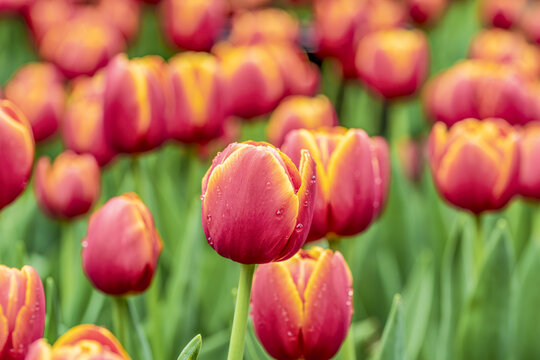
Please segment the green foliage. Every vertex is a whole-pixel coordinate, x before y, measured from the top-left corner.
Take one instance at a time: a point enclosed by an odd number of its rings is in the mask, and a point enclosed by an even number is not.
[[[200,334],[198,334],[189,342],[179,355],[177,360],[195,360],[197,359],[202,346],[202,338]]]

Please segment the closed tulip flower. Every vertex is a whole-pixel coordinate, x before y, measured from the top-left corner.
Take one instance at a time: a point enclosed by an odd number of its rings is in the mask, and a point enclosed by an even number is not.
[[[45,63],[32,63],[22,66],[9,81],[5,88],[4,98],[12,101],[21,109],[28,119],[32,128],[35,141],[39,142],[48,138],[53,135],[56,131],[64,110],[66,94],[60,73],[57,71],[53,65]]]
[[[501,28],[510,28],[519,20],[527,0],[514,0],[510,1],[506,0],[480,0],[480,10],[482,21],[486,24]]]
[[[93,213],[89,221],[87,234],[82,243],[82,263],[84,272],[95,287],[106,294],[119,296],[140,293],[146,290],[151,283],[163,245],[160,236],[155,227],[152,214],[136,194],[128,193],[121,196],[114,197]]]
[[[208,243],[222,256],[243,264],[259,264],[274,261],[281,261],[292,257],[304,244],[312,221],[316,184],[315,164],[308,152],[304,151],[299,157],[299,168],[295,166],[288,157],[269,144],[263,143],[248,142],[230,144],[223,152],[217,155],[202,182],[202,224]]]
[[[251,305],[252,309],[251,314],[256,335],[268,353],[276,359],[288,360],[303,359],[307,360],[330,359],[337,353],[346,336],[350,326],[353,312],[352,299],[352,275],[341,253],[315,247],[309,250],[302,250],[292,258],[284,262],[265,264],[258,267],[255,273],[252,290]]]
[[[30,345],[43,336],[45,321],[45,297],[42,282],[36,270],[30,266],[23,266],[21,270],[0,265],[0,358],[7,360],[24,360]]]
[[[321,127],[331,127],[337,125],[337,116],[334,108],[330,100],[325,95],[319,95],[315,97],[299,96],[286,97],[274,111],[270,117],[267,129],[267,137],[270,143],[281,148],[287,134],[291,131],[297,129],[315,129]]]
[[[106,68],[106,82],[104,96],[104,127],[106,139],[113,149],[119,152],[130,153],[136,153],[148,151],[162,144],[166,137],[165,108],[165,65],[162,59],[156,56],[149,56],[128,60],[125,54],[118,54]]]
[[[105,328],[94,325],[79,325],[70,329],[55,342],[53,346],[49,345],[45,339],[40,339],[32,344],[25,360],[55,360],[59,359],[66,360],[79,360],[88,359],[111,360],[129,360],[131,359],[122,346],[111,332]]]
[[[521,195],[528,198],[540,200],[540,170],[537,165],[537,160],[540,153],[540,125],[536,122],[531,122],[522,128],[520,134],[520,157],[519,180],[519,190]]]
[[[407,4],[409,9],[409,13],[413,21],[418,24],[427,24],[432,23],[439,19],[442,14],[447,6],[448,0],[407,0]]]
[[[298,20],[285,11],[277,8],[267,8],[259,10],[242,12],[238,14],[233,18],[231,32],[229,39],[230,42],[236,45],[250,45],[262,42],[286,42],[295,43],[299,38],[300,28]]]
[[[359,77],[375,92],[388,99],[413,95],[422,85],[428,73],[429,61],[429,51],[427,39],[423,32],[417,30],[395,29],[375,32],[367,35],[361,39],[358,45],[355,62]]]
[[[0,210],[17,198],[25,188],[29,179],[32,169],[33,164],[35,147],[30,124],[22,112],[11,102],[7,100],[0,100],[0,149],[2,149],[1,156],[0,185]]]
[[[35,180],[34,184],[38,203],[43,210],[52,217],[64,219],[70,219],[84,214],[88,212],[98,199],[100,188],[100,171],[99,166],[94,157],[88,154],[84,155],[78,155],[70,151],[66,151],[59,155],[51,165],[49,157],[43,157],[38,160],[36,167]]]
[[[136,35],[139,28],[140,4],[137,0],[99,0],[99,1],[96,7],[97,11],[111,23],[115,27],[119,30],[126,40],[130,40]]]
[[[299,163],[302,149],[308,149],[317,165],[318,180],[314,215],[308,241],[316,240],[328,235],[335,236],[349,236],[357,234],[364,230],[376,219],[385,203],[387,196],[390,172],[389,151],[386,142],[380,138],[370,139],[364,130],[354,129],[347,130],[339,127],[311,131],[303,129],[290,132],[282,146],[283,152],[288,155],[295,164]]]
[[[489,119],[481,121],[474,119],[466,119],[456,124],[449,129],[442,123],[435,124],[430,135],[428,147],[428,153],[431,171],[437,187],[442,196],[453,205],[476,214],[486,211],[502,209],[519,190],[519,151],[518,136],[515,130],[507,123],[500,119]]]
[[[83,76],[76,79],[72,82],[72,91],[68,98],[65,114],[61,125],[62,133],[62,137],[67,148],[79,154],[91,154],[98,162],[101,167],[107,164],[114,158],[115,153],[105,138],[103,119],[103,97],[105,86],[105,78],[103,72],[99,72],[94,77],[87,77]]]
[[[170,113],[168,117],[168,130],[169,136],[181,142],[194,143],[203,143],[219,137],[223,132],[224,123],[227,116],[224,100],[224,80],[220,65],[215,57],[207,53],[201,53],[186,52],[177,55],[169,61],[168,74],[168,84],[170,91]]]
[[[74,16],[75,8],[73,3],[63,0],[35,0],[25,13],[26,17],[26,21],[37,43],[39,44],[46,32],[54,26],[67,21]]]

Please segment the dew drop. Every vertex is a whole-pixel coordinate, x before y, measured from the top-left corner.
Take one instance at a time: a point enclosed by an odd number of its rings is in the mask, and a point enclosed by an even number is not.
[[[269,188],[271,187],[271,182],[269,181],[266,182],[266,187]]]
[[[316,183],[316,177],[314,174],[311,178],[311,183],[314,184]]]
[[[205,196],[204,194],[200,196],[200,199],[201,201],[204,200]]]
[[[292,331],[287,331],[287,336],[289,337],[293,337],[294,335]]]
[[[353,295],[353,290],[352,289],[348,291],[348,296],[352,297]]]
[[[83,241],[81,244],[83,248],[86,248],[88,246],[88,242],[87,241]]]
[[[304,201],[303,206],[306,207],[308,206],[308,201],[306,201],[308,200]]]
[[[279,208],[276,212],[276,216],[278,217],[281,217],[283,214],[284,210],[280,208],[280,210]]]
[[[207,240],[209,245],[213,247],[214,245],[214,243],[211,237],[208,237]]]
[[[206,216],[208,222],[209,222],[213,219],[212,218],[211,214],[208,214],[207,217]]]
[[[297,232],[301,232],[303,229],[303,224],[300,223],[296,225],[295,230]]]

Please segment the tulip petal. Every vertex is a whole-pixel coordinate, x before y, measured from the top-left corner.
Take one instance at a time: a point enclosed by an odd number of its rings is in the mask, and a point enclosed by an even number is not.
[[[376,197],[375,206],[377,215],[379,215],[383,209],[387,199],[389,188],[391,168],[390,159],[390,153],[388,145],[385,139],[381,137],[374,137],[372,141],[374,148],[376,157],[373,159],[375,172],[377,175],[375,179]]]
[[[87,340],[94,341],[102,345],[105,349],[118,355],[123,359],[131,359],[119,342],[110,331],[105,328],[94,325],[86,325],[79,325],[72,328],[58,339],[53,346],[53,351],[64,346],[74,345],[81,341]]]

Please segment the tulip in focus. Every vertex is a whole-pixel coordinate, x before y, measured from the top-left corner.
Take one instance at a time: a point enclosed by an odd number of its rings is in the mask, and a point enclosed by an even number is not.
[[[9,81],[5,88],[4,95],[5,99],[10,100],[18,106],[27,117],[31,125],[35,141],[38,142],[46,139],[53,135],[56,131],[60,120],[63,115],[66,97],[62,76],[53,65],[45,63],[31,63],[21,67]]]
[[[0,358],[4,360],[24,360],[30,345],[43,336],[45,324],[45,297],[42,282],[36,270],[30,266],[23,266],[21,270],[0,265]]]
[[[350,326],[353,312],[352,299],[352,275],[341,253],[316,247],[307,250],[302,250],[289,260],[282,262],[260,265],[256,270],[253,282],[251,304],[252,310],[251,314],[256,335],[268,353],[276,359],[288,360],[303,359],[307,360],[330,359],[337,353],[346,336]]]
[[[162,144],[166,137],[165,108],[165,64],[159,56],[148,56],[128,60],[125,54],[118,54],[110,63],[105,70],[106,80],[104,95],[104,128],[106,138],[109,144],[115,151],[127,153],[136,153],[148,151],[157,147]]]
[[[520,134],[520,156],[519,179],[520,195],[532,199],[540,200],[540,169],[538,166],[538,157],[540,153],[540,124],[536,122],[532,122],[522,127]]]
[[[168,74],[168,83],[171,99],[168,120],[168,132],[171,137],[179,141],[190,143],[203,143],[219,137],[223,132],[224,123],[227,115],[224,100],[224,80],[220,65],[215,57],[207,53],[184,52],[177,55],[169,61]]]
[[[291,96],[284,99],[274,111],[270,117],[267,129],[267,137],[270,143],[277,147],[281,147],[287,134],[291,131],[297,129],[315,129],[321,127],[331,127],[337,125],[337,116],[334,108],[330,100],[325,95],[319,95],[315,97],[299,96]]]
[[[229,41],[235,45],[251,45],[263,42],[286,42],[293,43],[297,42],[299,38],[300,28],[298,20],[285,11],[277,8],[268,8],[259,10],[244,12],[236,15],[233,19]]]
[[[29,179],[32,169],[34,157],[35,146],[31,128],[29,122],[19,108],[11,102],[7,100],[0,100],[0,139],[1,159],[0,182],[0,210],[13,201],[22,193],[25,188]]]
[[[450,203],[462,209],[468,210],[476,215],[485,211],[498,210],[504,207],[519,190],[519,151],[518,134],[509,124],[500,119],[487,119],[482,121],[475,119],[467,119],[457,123],[449,129],[442,123],[435,124],[430,135],[428,147],[428,153],[431,170],[436,186],[443,197]]]
[[[313,241],[329,235],[334,236],[349,236],[357,234],[365,230],[380,214],[386,202],[390,177],[390,165],[388,145],[384,139],[379,137],[370,138],[363,130],[337,127],[310,131],[303,129],[290,132],[281,148],[296,165],[300,162],[302,149],[307,149],[313,157],[317,165],[318,181],[313,220],[307,241]]]
[[[222,256],[243,264],[258,264],[285,260],[293,256],[304,245],[312,220],[316,186],[315,163],[306,150],[298,155],[298,168],[281,151],[266,143],[247,142],[231,144],[222,152],[217,155],[202,182],[202,224],[208,243]]]
[[[407,4],[409,9],[409,13],[413,21],[418,24],[427,24],[432,23],[439,19],[442,14],[446,8],[448,0],[407,0]]]
[[[86,237],[82,240],[82,263],[84,272],[95,287],[106,294],[120,296],[135,294],[145,291],[151,283],[163,245],[160,236],[155,228],[153,216],[137,195],[132,192],[112,198],[100,208],[94,212],[90,218]]]
[[[513,26],[519,19],[524,9],[527,0],[480,0],[480,11],[482,20],[485,24],[507,29]]]
[[[84,214],[88,212],[98,199],[101,183],[99,166],[94,157],[88,154],[82,155],[78,155],[70,151],[62,152],[51,165],[49,157],[43,157],[38,160],[36,167],[35,180],[34,184],[38,203],[43,210],[52,217],[63,219],[70,219]]]
[[[79,325],[70,329],[55,342],[53,346],[49,345],[45,339],[40,339],[32,344],[25,360],[81,360],[85,359],[114,360],[130,360],[129,356],[113,334],[105,328],[94,325]]]

